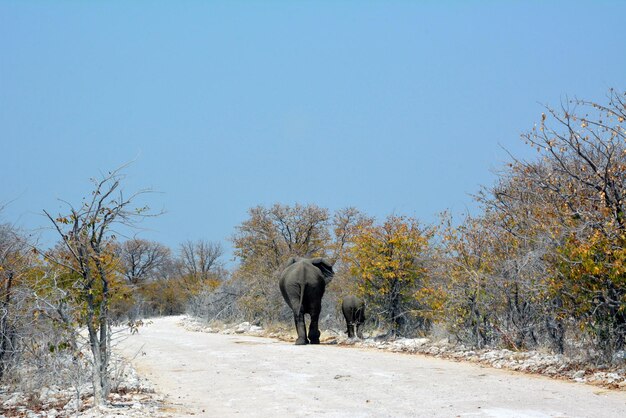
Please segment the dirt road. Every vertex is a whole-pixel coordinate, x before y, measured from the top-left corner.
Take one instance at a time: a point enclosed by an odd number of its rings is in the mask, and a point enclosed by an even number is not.
[[[275,340],[263,338],[190,332],[176,325],[180,317],[154,319],[153,323],[118,344],[117,350],[127,357],[140,353],[133,361],[139,373],[148,378],[173,406],[172,416],[199,416],[214,417],[237,416],[280,417],[289,416],[374,417],[457,417],[626,417],[626,392],[611,391],[592,386],[548,379],[417,355],[409,355],[329,345],[297,346]]]

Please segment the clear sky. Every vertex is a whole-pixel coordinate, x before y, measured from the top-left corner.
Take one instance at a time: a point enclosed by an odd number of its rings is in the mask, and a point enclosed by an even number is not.
[[[411,215],[431,223],[443,209],[458,213],[472,207],[471,193],[495,180],[494,172],[507,158],[504,148],[519,156],[533,156],[518,136],[541,118],[541,103],[558,105],[567,95],[603,101],[608,88],[626,89],[626,1],[316,1],[161,1],[0,1],[0,202],[8,203],[0,219],[30,229],[47,226],[41,210],[60,211],[59,198],[78,203],[90,190],[89,178],[134,160],[127,171],[126,191],[149,187],[161,192],[150,196],[149,204],[168,213],[147,223],[142,236],[174,247],[188,238],[226,242],[252,205],[314,203],[332,210],[352,205],[380,219],[391,213]]]

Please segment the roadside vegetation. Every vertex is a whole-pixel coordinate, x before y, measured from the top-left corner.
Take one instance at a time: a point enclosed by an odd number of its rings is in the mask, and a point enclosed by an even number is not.
[[[557,108],[547,107],[535,126],[521,137],[538,152],[536,158],[525,160],[512,157],[499,173],[494,185],[484,187],[475,196],[481,210],[458,220],[443,212],[439,224],[428,225],[410,217],[393,214],[378,220],[354,207],[333,211],[311,204],[259,206],[248,209],[248,217],[234,230],[231,240],[238,263],[233,269],[225,269],[221,244],[210,240],[182,242],[176,249],[134,236],[135,225],[144,218],[158,215],[142,204],[149,191],[126,194],[123,190],[123,173],[117,170],[93,181],[93,187],[82,201],[69,204],[65,213],[44,212],[59,241],[50,248],[42,248],[32,234],[5,222],[0,225],[0,384],[33,392],[51,384],[76,388],[78,401],[87,383],[97,405],[105,402],[117,381],[111,362],[112,326],[122,324],[136,330],[144,317],[188,313],[208,321],[236,322],[245,321],[267,327],[292,323],[292,316],[281,297],[277,282],[284,262],[290,257],[326,257],[335,261],[335,275],[323,299],[322,326],[344,328],[339,306],[341,299],[351,293],[366,300],[369,330],[387,338],[440,335],[471,348],[504,348],[514,351],[539,349],[558,354],[582,356],[591,364],[622,364],[626,358],[626,155],[626,93],[610,90],[605,101],[570,100]]]

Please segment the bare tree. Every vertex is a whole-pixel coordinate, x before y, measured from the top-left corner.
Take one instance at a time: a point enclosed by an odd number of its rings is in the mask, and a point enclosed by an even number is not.
[[[120,257],[124,274],[129,283],[136,286],[155,275],[159,270],[163,269],[169,259],[171,252],[167,247],[160,243],[141,239],[132,239],[124,242],[120,247]]]
[[[45,254],[48,260],[70,272],[71,288],[76,292],[75,296],[81,307],[81,323],[87,328],[90,348],[93,360],[93,371],[92,382],[94,394],[94,402],[97,406],[103,403],[110,389],[109,373],[108,368],[110,356],[110,326],[109,305],[112,295],[112,286],[115,276],[115,236],[113,228],[115,225],[134,226],[138,220],[148,215],[148,207],[133,207],[134,202],[138,196],[147,191],[141,191],[126,197],[120,187],[122,176],[119,169],[105,175],[99,180],[93,180],[94,188],[89,198],[85,198],[78,208],[68,203],[69,214],[53,216],[48,211],[44,211],[60,238],[60,246],[57,251],[50,251]]]
[[[2,378],[10,360],[16,352],[17,338],[17,326],[18,316],[22,314],[16,307],[16,290],[22,279],[32,267],[34,257],[26,238],[15,228],[8,224],[1,224],[0,229],[0,378]]]
[[[325,254],[330,244],[330,236],[328,230],[329,215],[328,210],[314,205],[303,206],[298,204],[292,207],[284,205],[276,204],[269,208],[259,206],[249,209],[249,219],[245,221],[238,227],[233,239],[236,254],[244,264],[262,261],[270,271],[279,268],[286,259],[291,256],[311,257],[313,255]]]
[[[200,240],[198,241],[187,241],[181,244],[180,249],[180,267],[182,276],[190,276],[203,282],[215,277],[216,274],[222,266],[220,259],[224,252],[222,245],[217,242],[212,242]]]
[[[349,207],[336,211],[332,220],[332,226],[334,238],[332,247],[333,249],[333,259],[337,261],[343,261],[345,253],[354,242],[355,238],[361,229],[371,226],[374,222],[373,218],[367,216],[354,207]],[[337,270],[337,264],[334,269]]]

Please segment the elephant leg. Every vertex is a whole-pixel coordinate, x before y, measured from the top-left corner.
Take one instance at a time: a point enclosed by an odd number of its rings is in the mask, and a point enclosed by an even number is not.
[[[348,338],[350,339],[354,338],[354,328],[352,323],[348,323]]]
[[[320,342],[319,337],[320,339],[320,332],[318,326],[320,312],[319,309],[316,313],[312,313],[311,316],[311,320],[309,328],[309,339],[311,344],[319,344]]]
[[[304,315],[301,311],[298,314],[294,313],[294,318],[296,329],[298,336],[295,345],[303,345],[308,344],[308,341],[306,331]]]

